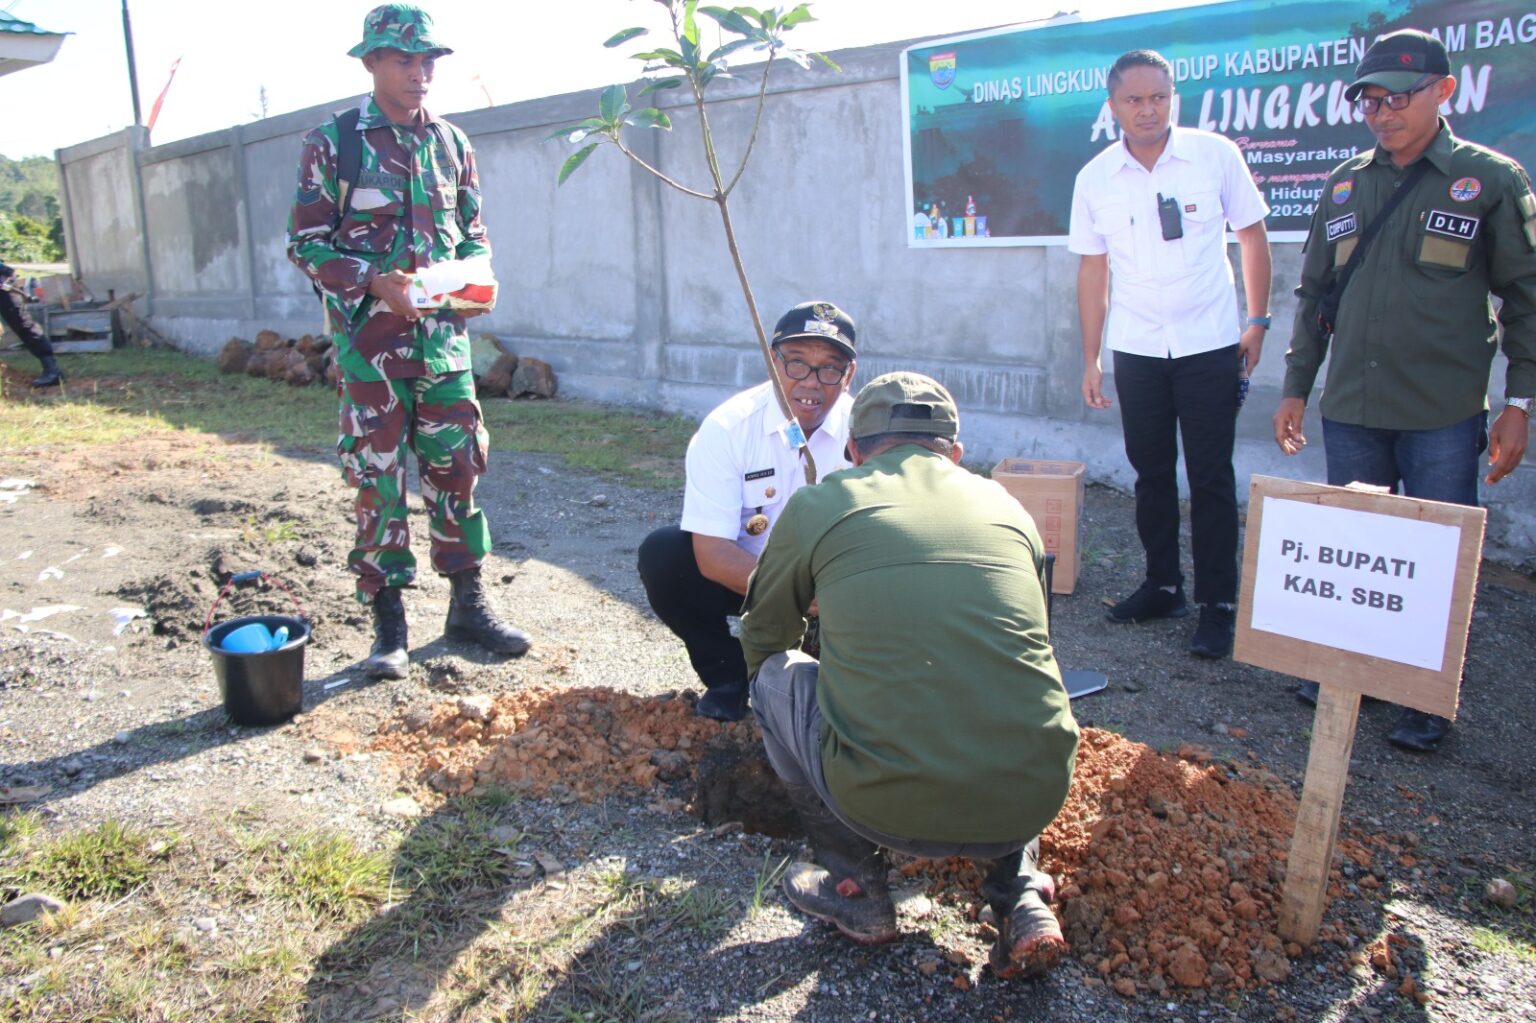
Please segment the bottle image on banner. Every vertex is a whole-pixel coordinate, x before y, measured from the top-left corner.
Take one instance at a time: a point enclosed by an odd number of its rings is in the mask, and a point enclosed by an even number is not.
[[[976,205],[973,196],[968,194],[965,202],[964,234],[968,237],[976,235]]]

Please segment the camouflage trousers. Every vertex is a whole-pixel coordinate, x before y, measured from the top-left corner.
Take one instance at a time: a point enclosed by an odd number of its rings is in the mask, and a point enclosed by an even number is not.
[[[473,494],[478,478],[486,470],[488,441],[469,371],[434,376],[378,381],[345,381],[341,384],[338,453],[343,474],[355,491],[356,540],[347,562],[357,578],[357,599],[365,604],[384,586],[404,586],[415,580],[416,562],[410,547],[405,459],[407,446],[416,454],[421,493],[429,516],[431,564],[438,573],[450,574],[479,565],[492,547],[485,513],[474,505]]]

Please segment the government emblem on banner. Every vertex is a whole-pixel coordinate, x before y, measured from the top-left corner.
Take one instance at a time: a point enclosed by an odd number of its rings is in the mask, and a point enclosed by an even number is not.
[[[938,89],[945,89],[953,83],[957,72],[957,56],[955,51],[949,51],[944,53],[934,54],[929,57],[929,69],[932,82]]]
[[[1353,181],[1351,179],[1336,183],[1333,187],[1332,192],[1332,201],[1336,204],[1341,205],[1348,201],[1352,193],[1353,187]]]

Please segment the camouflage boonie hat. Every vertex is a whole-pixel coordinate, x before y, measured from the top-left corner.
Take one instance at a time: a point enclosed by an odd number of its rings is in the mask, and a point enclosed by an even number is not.
[[[407,53],[423,53],[450,54],[454,51],[433,39],[433,22],[430,14],[411,4],[391,3],[376,7],[365,16],[362,41],[347,52],[349,56],[360,58],[377,49],[388,47]]]

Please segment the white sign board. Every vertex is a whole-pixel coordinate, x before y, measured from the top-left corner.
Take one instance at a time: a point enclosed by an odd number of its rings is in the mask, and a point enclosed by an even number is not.
[[[1263,534],[1254,575],[1251,628],[1439,672],[1443,666],[1462,530],[1443,524],[1265,496],[1263,500]]]

